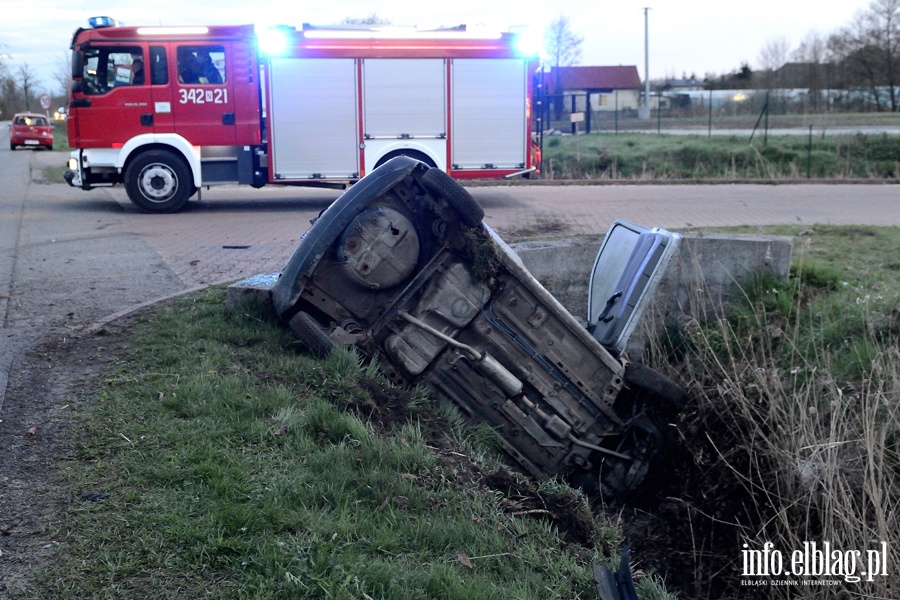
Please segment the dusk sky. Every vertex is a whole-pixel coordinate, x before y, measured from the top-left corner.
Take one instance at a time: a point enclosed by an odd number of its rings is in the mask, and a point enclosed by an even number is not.
[[[792,50],[813,32],[825,36],[850,23],[856,14],[869,8],[870,1],[824,2],[817,0],[759,0],[742,4],[707,0],[650,0],[646,2],[590,2],[574,0],[565,3],[456,0],[445,5],[432,3],[377,3],[343,0],[309,6],[294,1],[238,2],[231,0],[159,0],[141,3],[101,0],[85,3],[57,0],[31,0],[25,10],[12,11],[0,23],[0,55],[13,71],[24,62],[35,72],[45,88],[56,92],[58,74],[62,68],[73,30],[86,26],[89,16],[108,15],[128,25],[256,24],[261,27],[276,24],[300,25],[305,22],[318,25],[336,24],[348,17],[362,18],[374,13],[393,24],[427,27],[481,24],[505,31],[513,26],[544,27],[561,13],[569,17],[574,33],[583,38],[581,65],[636,65],[644,78],[644,6],[649,7],[649,50],[651,79],[695,74],[701,78],[707,73],[723,74],[738,69],[744,61],[756,69],[761,49],[772,39],[785,39]]]

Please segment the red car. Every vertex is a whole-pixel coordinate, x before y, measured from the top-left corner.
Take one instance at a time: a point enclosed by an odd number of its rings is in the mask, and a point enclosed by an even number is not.
[[[17,146],[42,147],[52,151],[53,143],[53,132],[48,118],[44,115],[33,113],[16,113],[13,118],[10,127],[10,149],[15,150]]]

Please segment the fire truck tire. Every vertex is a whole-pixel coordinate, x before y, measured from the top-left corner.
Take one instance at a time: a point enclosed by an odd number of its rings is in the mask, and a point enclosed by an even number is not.
[[[405,156],[424,163],[431,168],[437,167],[432,159],[422,152],[414,150],[409,150],[405,149],[403,150],[393,151],[378,160],[375,166],[376,168],[382,165],[392,159],[401,156]]]
[[[445,172],[435,168],[425,172],[422,177],[422,183],[428,191],[443,199],[459,213],[461,222],[468,227],[474,227],[480,224],[484,217],[484,211],[474,198],[458,183]]]
[[[131,161],[125,170],[124,183],[129,199],[144,211],[155,213],[172,213],[181,210],[195,190],[188,165],[180,156],[165,150],[150,150],[138,156]]]
[[[336,345],[335,343],[320,324],[310,315],[306,312],[300,311],[293,316],[289,322],[289,328],[298,340],[302,343],[315,355],[322,358],[326,357]]]

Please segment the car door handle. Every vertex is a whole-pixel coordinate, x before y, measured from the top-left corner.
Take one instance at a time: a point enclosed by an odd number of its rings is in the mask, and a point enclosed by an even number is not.
[[[224,113],[222,116],[222,123],[226,125],[235,125],[235,115],[232,111],[232,113]]]
[[[79,99],[74,99],[70,101],[69,106],[72,108],[76,108],[87,107],[91,106],[91,100],[84,98],[77,98]]]
[[[143,126],[153,126],[154,119],[152,113],[147,114],[140,114],[140,124]]]

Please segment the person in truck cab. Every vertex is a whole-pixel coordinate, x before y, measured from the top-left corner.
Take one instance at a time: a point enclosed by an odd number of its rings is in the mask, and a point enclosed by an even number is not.
[[[199,55],[192,52],[188,52],[181,55],[180,60],[181,72],[180,70],[179,79],[182,83],[205,84],[218,84],[222,83],[221,75],[212,62],[208,54]]]
[[[218,84],[222,84],[223,81],[220,73],[213,63],[209,54],[205,54],[201,57],[197,58],[200,63],[201,77],[201,83]]]
[[[138,58],[133,61],[131,68],[131,85],[144,85],[144,64],[142,58]]]
[[[198,83],[203,83],[200,81],[201,75],[200,66],[197,57],[192,53],[185,53],[179,56],[179,81],[183,83],[193,84]]]

